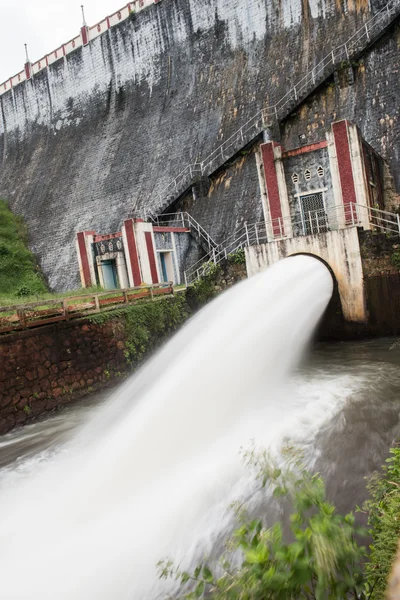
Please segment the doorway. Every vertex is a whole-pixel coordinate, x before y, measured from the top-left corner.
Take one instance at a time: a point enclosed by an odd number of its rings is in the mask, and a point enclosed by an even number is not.
[[[300,208],[304,235],[308,235],[326,232],[328,231],[328,222],[323,199],[323,193],[321,192],[300,196]]]
[[[107,260],[101,261],[101,265],[104,285],[104,289],[114,289],[118,288],[118,281],[116,263],[115,259],[113,260]]]
[[[163,252],[165,251],[159,251],[161,270],[162,281],[166,283],[169,282],[173,282],[175,285],[175,278],[173,262],[172,253],[171,251]]]

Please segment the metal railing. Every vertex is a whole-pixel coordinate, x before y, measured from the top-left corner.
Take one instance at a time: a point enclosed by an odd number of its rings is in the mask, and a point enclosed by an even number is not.
[[[304,99],[341,64],[348,63],[378,37],[400,12],[400,0],[390,0],[387,4],[361,27],[345,42],[332,50],[304,76],[281,98],[274,104],[260,110],[235,132],[200,162],[188,165],[158,193],[156,202],[149,201],[152,213],[161,212],[176,198],[192,185],[194,177],[210,175],[213,171],[254,139],[258,135],[274,120],[280,120],[286,116],[291,109]]]
[[[153,222],[154,225],[159,226],[163,226],[174,227],[174,226],[187,228],[197,233],[200,242],[203,241],[206,246],[209,253],[218,248],[218,245],[209,234],[188,212],[168,213],[160,215],[154,215],[151,213],[147,212],[146,217]]]
[[[0,307],[0,334],[7,333],[50,324],[62,321],[67,321],[118,308],[134,303],[144,299],[154,300],[157,296],[174,293],[173,283],[163,283],[165,284],[142,286],[125,289],[120,289],[91,294],[85,294],[55,299],[43,300],[32,303]]]
[[[319,210],[302,213],[287,217],[281,217],[276,219],[249,224],[245,223],[243,227],[223,242],[216,248],[214,248],[208,257],[201,259],[185,272],[185,281],[188,285],[199,279],[207,273],[213,265],[217,264],[242,248],[302,236],[321,234],[336,230],[357,226],[373,229],[387,234],[400,236],[400,215],[363,205],[352,203],[347,204]]]

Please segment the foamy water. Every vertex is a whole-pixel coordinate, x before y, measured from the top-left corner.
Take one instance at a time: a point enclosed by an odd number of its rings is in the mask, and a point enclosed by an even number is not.
[[[288,439],[308,447],[320,428],[339,410],[357,383],[351,376],[335,382],[323,397],[304,388],[300,394],[295,380],[288,377],[301,358],[312,333],[331,296],[333,284],[329,272],[319,261],[303,255],[286,260],[228,291],[200,312],[190,323],[81,427],[67,442],[3,470],[0,482],[0,572],[2,596],[8,600],[69,600],[154,599],[163,596],[170,583],[159,582],[154,564],[167,555],[186,568],[204,552],[210,552],[219,538],[233,525],[229,504],[236,499],[255,499],[258,492],[251,475],[242,465],[238,451],[252,440],[274,452]]]

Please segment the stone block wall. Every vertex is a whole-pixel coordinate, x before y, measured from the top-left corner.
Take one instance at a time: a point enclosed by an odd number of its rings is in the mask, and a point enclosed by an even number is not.
[[[370,231],[363,231],[359,231],[360,246],[363,268],[364,278],[373,277],[381,275],[390,275],[397,274],[400,272],[393,263],[392,260],[394,253],[399,253],[400,249],[400,238],[393,236],[388,237],[387,234]]]
[[[0,337],[0,433],[4,433],[17,425],[22,425],[34,417],[69,403],[81,396],[106,386],[118,374],[127,373],[128,366],[124,353],[125,344],[124,329],[121,322],[117,320],[100,325],[90,323],[74,322],[39,328],[36,330]]]
[[[197,309],[219,292],[246,277],[245,265],[222,263],[216,280],[212,282],[209,295],[201,296],[192,287],[191,303],[184,292],[152,302],[140,302],[120,311],[113,311],[100,315],[100,321],[85,319],[71,321],[0,336],[0,435],[39,416],[68,404],[84,396],[111,385],[130,374],[155,350]],[[134,335],[140,330],[138,338]]]
[[[398,20],[383,37],[355,63],[351,67],[353,77],[349,80],[338,77],[324,85],[296,110],[281,125],[281,136],[283,145],[287,148],[297,147],[300,134],[305,136],[306,144],[312,144],[324,138],[326,132],[333,122],[343,119],[347,119],[359,126],[363,138],[387,161],[394,181],[393,195],[400,193],[400,171],[398,167],[400,160],[400,104],[398,100],[400,96],[400,80],[399,76],[400,64],[400,24]]]

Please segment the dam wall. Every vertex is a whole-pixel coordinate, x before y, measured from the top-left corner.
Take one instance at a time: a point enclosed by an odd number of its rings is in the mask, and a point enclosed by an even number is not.
[[[31,246],[52,289],[63,290],[79,286],[79,273],[74,243],[76,231],[93,230],[100,232],[118,231],[123,220],[149,205],[186,164],[202,160],[258,111],[280,99],[297,80],[321,60],[332,47],[344,42],[385,4],[375,0],[318,0],[163,0],[129,17],[0,96],[0,197],[8,200],[12,209],[25,217],[31,236]],[[256,148],[250,148],[212,177],[207,189],[182,198],[218,243],[242,225],[244,220],[258,220],[262,214],[256,162]],[[392,30],[371,52],[365,75],[348,95],[347,103],[389,161],[396,160],[398,150],[393,150],[398,129],[393,107],[398,96],[399,77],[393,81],[396,40]],[[358,108],[364,106],[367,95],[370,99],[368,122],[364,123]],[[323,104],[330,115],[336,111],[336,96],[331,105]],[[308,118],[313,106],[308,106],[302,117]],[[296,126],[291,129],[296,138]]]

